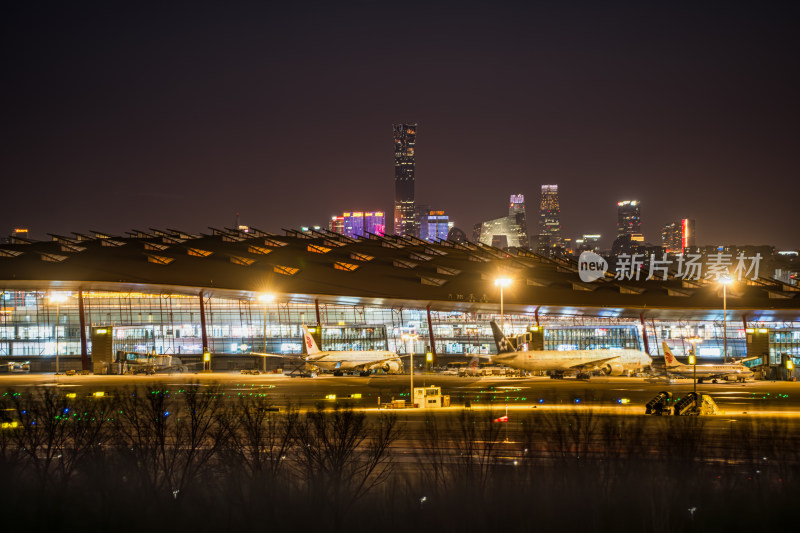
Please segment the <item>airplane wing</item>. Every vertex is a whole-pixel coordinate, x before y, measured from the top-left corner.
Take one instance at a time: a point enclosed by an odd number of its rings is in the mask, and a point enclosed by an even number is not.
[[[615,356],[607,358],[599,359],[574,365],[567,368],[578,370],[593,369],[597,368],[604,363],[619,358],[619,356]]]

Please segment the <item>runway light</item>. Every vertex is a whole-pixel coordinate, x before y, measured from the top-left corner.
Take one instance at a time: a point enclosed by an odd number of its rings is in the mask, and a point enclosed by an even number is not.
[[[66,393],[66,398],[71,399],[75,399],[77,395],[75,395],[77,394],[73,392],[71,393]]]
[[[355,394],[351,394],[351,398],[354,399],[361,399],[362,396],[361,393],[353,393]]]
[[[617,400],[619,404],[628,404],[630,403],[630,399],[628,398],[621,398]]]
[[[94,392],[93,395],[95,397],[102,397],[105,395],[104,391],[96,391],[98,392]]]
[[[325,396],[326,401],[327,400],[336,400],[336,394],[329,394]]]

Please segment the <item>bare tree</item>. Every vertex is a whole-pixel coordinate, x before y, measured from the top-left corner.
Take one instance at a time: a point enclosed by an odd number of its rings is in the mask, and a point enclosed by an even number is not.
[[[329,411],[319,409],[310,412],[300,419],[296,427],[297,445],[296,472],[308,505],[330,514],[336,530],[340,528],[342,518],[360,498],[386,481],[393,467],[393,460],[389,447],[398,438],[399,432],[396,415],[381,415],[374,424],[369,424],[364,413],[354,411],[349,405]]]

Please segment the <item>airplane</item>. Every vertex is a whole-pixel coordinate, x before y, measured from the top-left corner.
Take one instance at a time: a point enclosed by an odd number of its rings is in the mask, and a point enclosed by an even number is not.
[[[123,352],[117,352],[117,362],[124,363],[124,373],[141,374],[154,374],[157,372],[179,372],[183,373],[188,372],[190,366],[194,366],[203,364],[202,362],[192,363],[183,363],[179,357],[170,355],[150,353]]]
[[[483,356],[474,355],[468,364],[458,369],[457,374],[462,377],[473,377],[497,375],[506,375],[506,369],[496,365],[490,366],[480,364],[480,357],[487,357]]]
[[[474,356],[468,364],[464,367],[458,369],[458,375],[463,377],[484,375],[480,366],[479,360],[479,356]]]
[[[662,341],[666,366],[666,370],[667,374],[686,378],[697,378],[698,383],[702,383],[706,379],[711,379],[715,382],[720,379],[743,382],[748,378],[753,378],[753,372],[747,367],[741,363],[723,364],[707,364],[699,365],[683,364],[679,363],[671,351],[666,342]]]
[[[372,370],[380,369],[387,373],[398,373],[402,368],[402,360],[394,351],[383,350],[347,351],[321,351],[306,325],[302,326],[307,354],[305,361],[308,365],[312,365],[324,370],[331,370],[335,376],[343,375],[343,371],[359,371],[361,376],[368,376]]]
[[[522,370],[539,371],[547,371],[552,379],[562,379],[566,373],[576,373],[577,379],[589,379],[591,371],[600,370],[607,375],[618,376],[643,369],[652,365],[652,359],[648,354],[640,350],[616,348],[609,349],[558,351],[515,349],[502,332],[495,321],[490,321],[498,353],[490,357],[494,362]]]

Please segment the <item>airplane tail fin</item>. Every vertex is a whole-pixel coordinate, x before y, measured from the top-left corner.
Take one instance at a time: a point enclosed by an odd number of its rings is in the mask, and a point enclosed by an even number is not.
[[[468,365],[468,368],[472,371],[478,371],[480,367],[479,357],[476,354],[471,360]]]
[[[516,352],[516,351],[501,330],[495,321],[491,321],[490,324],[492,329],[495,342],[497,349],[499,355]]]
[[[677,360],[672,353],[666,342],[662,340],[662,347],[663,347],[666,366],[668,368],[679,366],[681,366]]]
[[[306,349],[308,356],[314,355],[320,352],[316,342],[305,324],[302,327],[304,335],[304,342]]]

